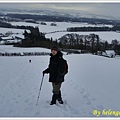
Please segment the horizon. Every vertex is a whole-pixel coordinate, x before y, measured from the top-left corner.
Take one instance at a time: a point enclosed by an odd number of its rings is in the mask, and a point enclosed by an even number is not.
[[[120,5],[119,1],[118,3],[92,3],[88,2],[88,3],[83,2],[81,3],[82,2],[68,3],[57,3],[59,2],[53,3],[39,3],[41,2],[37,3],[38,2],[30,3],[31,2],[27,3],[21,3],[13,2],[15,3],[8,2],[10,3],[0,3],[0,9],[7,9],[5,10],[13,9],[26,10],[30,11],[28,10],[47,10],[59,12],[69,12],[69,13],[73,12],[80,13],[82,12],[84,14],[94,15],[105,16],[117,19],[120,19],[119,10],[120,12]]]

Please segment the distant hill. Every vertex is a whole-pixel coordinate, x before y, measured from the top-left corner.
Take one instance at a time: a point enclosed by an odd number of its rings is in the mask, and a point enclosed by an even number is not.
[[[114,25],[120,23],[120,20],[119,20],[116,18],[108,16],[104,16],[91,14],[83,11],[77,12],[79,11],[62,11],[40,10],[22,10],[16,9],[18,10],[10,9],[11,10],[4,9],[0,9],[0,16],[3,16],[12,18],[23,19],[21,20],[26,19],[30,19],[42,21],[46,21],[61,22],[65,21],[67,22],[71,21],[72,22],[86,22],[90,24],[110,24]]]

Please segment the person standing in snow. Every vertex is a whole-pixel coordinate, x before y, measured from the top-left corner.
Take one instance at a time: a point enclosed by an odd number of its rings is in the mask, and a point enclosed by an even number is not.
[[[49,65],[47,69],[43,71],[43,75],[46,74],[50,73],[49,74],[49,82],[50,82],[52,83],[53,91],[52,101],[51,101],[50,105],[52,105],[56,104],[56,101],[57,99],[60,104],[63,104],[63,102],[61,94],[61,89],[60,91],[61,87],[63,81],[64,83],[64,78],[65,74],[69,71],[64,72],[66,73],[60,74],[59,70],[65,66],[62,66],[61,63],[62,58],[63,60],[63,55],[61,51],[59,51],[58,47],[54,46],[51,48],[51,52],[50,56],[51,56],[50,58]]]

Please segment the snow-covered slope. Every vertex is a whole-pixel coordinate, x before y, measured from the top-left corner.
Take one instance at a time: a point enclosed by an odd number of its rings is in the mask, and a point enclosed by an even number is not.
[[[119,73],[120,69],[120,57],[113,58],[109,58],[87,54],[72,54],[70,55],[64,55],[64,57],[68,62],[69,67],[69,71],[65,78],[65,82],[63,84],[62,89],[62,93],[63,99],[65,104],[61,105],[56,105],[50,106],[49,104],[51,100],[52,90],[51,83],[48,82],[48,75],[45,75],[40,96],[38,105],[36,106],[38,96],[39,88],[41,82],[42,76],[42,72],[48,65],[50,56],[39,56],[5,57],[0,57],[0,113],[0,117],[58,117],[96,117],[96,115],[93,115],[93,110],[97,110],[101,112],[100,116],[101,117],[105,116],[105,114],[102,114],[102,111],[107,111],[111,109],[111,111],[120,111],[119,101],[120,101],[119,91],[120,79]],[[108,117],[116,117],[112,114],[110,115],[106,115]],[[33,60],[29,63],[29,59]]]

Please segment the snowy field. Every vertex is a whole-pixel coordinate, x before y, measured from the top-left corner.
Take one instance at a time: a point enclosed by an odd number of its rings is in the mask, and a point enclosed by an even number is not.
[[[22,22],[11,22],[12,25],[21,25],[32,26],[36,27],[37,26],[39,28],[40,32],[49,33],[49,32],[58,31],[63,31],[70,27],[90,27],[88,26],[95,27],[100,27],[104,26],[113,27],[110,25],[93,25],[85,23],[76,23],[72,22],[74,23],[64,22],[56,22],[57,26],[51,26],[49,25],[53,22],[46,22],[47,25],[36,24],[32,23]],[[112,32],[58,32],[54,33],[46,34],[46,38],[51,38],[52,36],[53,40],[54,40],[58,39],[64,35],[70,33],[75,33],[81,35],[88,35],[94,33],[98,35],[99,35],[100,39],[103,40],[107,40],[110,44],[111,42],[111,41],[115,39],[120,40],[120,33]]]
[[[50,49],[43,48],[39,47],[27,48],[14,47],[11,45],[0,45],[0,52],[3,53],[7,52],[8,53],[12,53],[16,52],[17,53],[30,52],[45,52],[50,53],[51,52]]]
[[[66,28],[71,27],[90,27],[88,26],[95,27],[100,27],[105,26],[112,27],[112,25],[101,25],[103,24],[99,25],[94,25],[86,23],[82,23],[72,22],[74,23],[68,22],[55,22],[57,25],[58,26],[51,26],[50,24],[54,22],[45,22],[47,25],[35,24],[35,23],[21,22],[9,22],[13,25],[18,25],[22,26],[20,25],[32,26],[37,27],[35,26],[39,27],[39,28],[41,32],[46,32],[44,33],[55,31],[62,30],[66,30]]]
[[[52,92],[52,88],[51,83],[48,82],[48,75],[45,75],[40,96],[38,105],[36,106],[38,96],[39,88],[41,82],[42,76],[42,71],[47,68],[50,56],[39,56],[5,57],[0,57],[0,115],[1,118],[6,117],[32,117],[36,118],[36,117],[40,118],[57,117],[63,117],[67,118],[68,117],[72,118],[91,117],[116,117],[114,118],[120,117],[120,104],[119,106],[120,98],[119,94],[120,86],[120,73],[119,75],[120,67],[120,57],[110,58],[99,56],[88,54],[72,54],[70,55],[64,55],[64,57],[68,62],[69,67],[69,71],[65,78],[65,82],[63,84],[62,89],[62,93],[64,104],[59,106],[59,104],[51,106],[49,104],[51,100]],[[7,48],[1,48],[1,45],[0,47],[3,51]],[[14,48],[15,52],[19,48]],[[29,59],[33,60],[29,63]],[[22,47],[21,50],[22,52]]]
[[[110,44],[112,40],[117,39],[119,42],[120,38],[120,33],[114,32],[65,32],[66,30],[67,28],[72,27],[85,27],[83,26],[87,27],[89,26],[96,27],[94,26],[99,27],[106,26],[113,27],[110,25],[93,25],[85,23],[76,23],[60,22],[56,22],[57,26],[53,26],[49,25],[53,22],[46,22],[47,25],[36,24],[32,23],[22,22],[9,22],[13,25],[23,25],[37,27],[39,28],[40,32],[48,33],[50,33],[45,35],[46,38],[50,38],[50,40],[52,36],[53,40],[59,39],[61,37],[66,34],[75,33],[81,35],[85,35],[94,34],[92,33],[99,35],[100,39],[104,41],[106,41],[107,40]],[[9,32],[13,31],[11,32],[14,33],[13,36],[14,36],[14,34],[16,35],[18,32],[20,37],[21,35],[23,38],[24,29],[18,29],[4,28],[0,28],[0,33],[6,34],[4,33]],[[61,32],[51,33],[49,32],[53,32],[55,31],[61,31]],[[64,32],[62,32],[63,30]]]
[[[24,32],[24,30],[23,29],[19,29],[9,28],[0,28],[0,33],[6,34],[5,33],[13,31],[11,32],[13,33],[17,34],[15,33],[19,33],[23,34]]]

